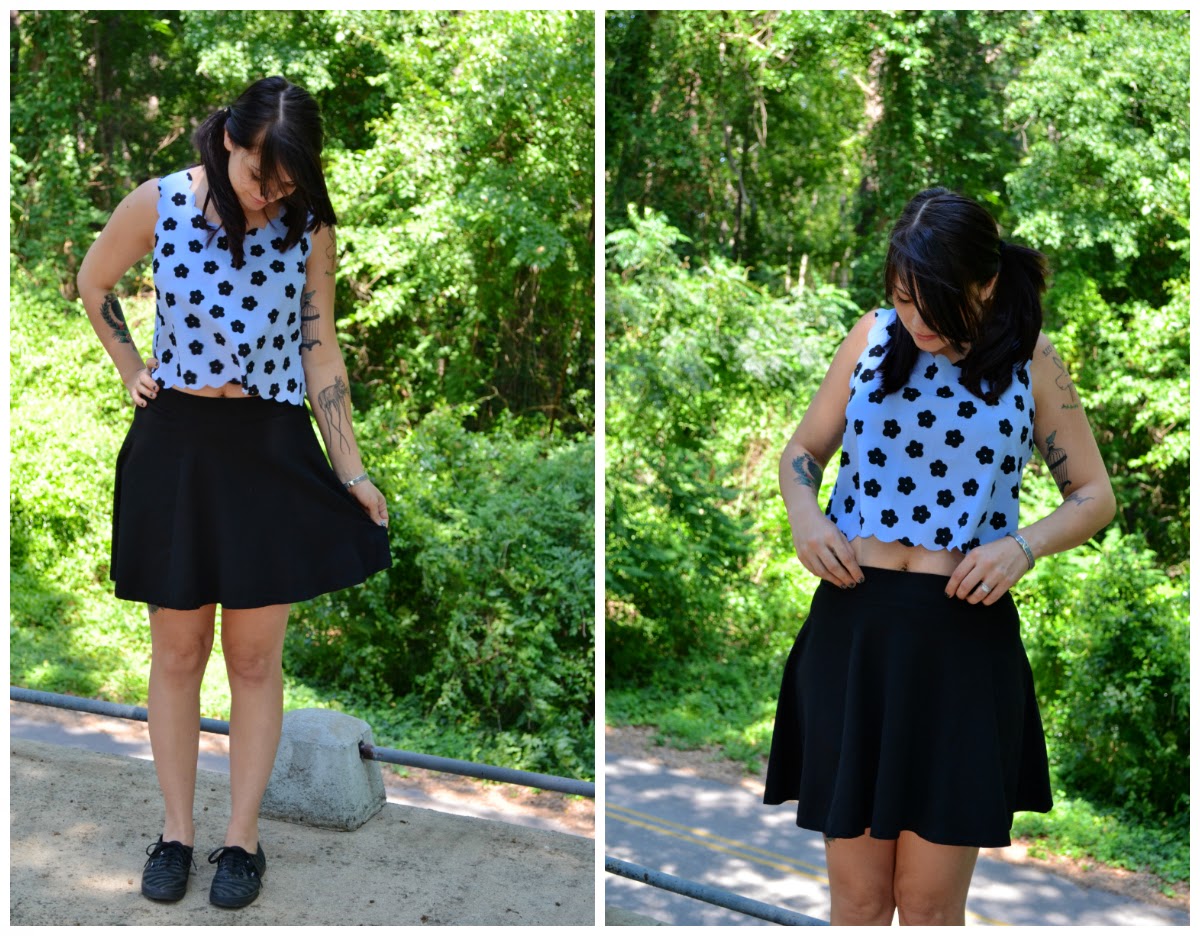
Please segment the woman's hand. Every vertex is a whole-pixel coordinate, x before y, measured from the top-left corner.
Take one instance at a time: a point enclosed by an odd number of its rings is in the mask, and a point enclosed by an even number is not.
[[[127,389],[136,406],[145,407],[149,400],[156,398],[159,388],[151,372],[159,367],[159,363],[154,357],[150,357],[145,362],[144,366],[135,372],[126,382]]]
[[[803,566],[818,577],[842,588],[852,588],[865,580],[848,540],[841,530],[814,506],[813,511],[805,511],[804,517],[795,519],[789,516],[794,546],[798,557]]]
[[[1028,570],[1028,561],[1019,543],[1012,536],[1005,536],[1000,539],[971,550],[960,562],[951,577],[946,589],[947,596],[963,599],[972,604],[992,605],[1014,585]]]
[[[366,480],[348,488],[350,492],[358,501],[371,520],[381,526],[386,527],[388,522],[386,499],[370,480]]]

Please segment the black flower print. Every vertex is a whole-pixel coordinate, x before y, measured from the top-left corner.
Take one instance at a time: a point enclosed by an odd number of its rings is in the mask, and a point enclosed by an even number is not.
[[[1019,485],[1015,484],[1010,488],[1010,493],[1012,498],[1017,499],[1019,496]]]
[[[162,227],[166,231],[174,231],[177,227],[177,221],[173,218],[168,218],[163,221]]]
[[[969,497],[973,497],[978,493],[979,487],[978,481],[976,479],[972,478],[962,483],[962,487],[965,495]]]
[[[874,479],[868,479],[863,486],[863,490],[866,495],[870,497],[877,497],[882,489],[878,481]]]
[[[265,272],[256,269],[251,275],[251,283],[255,286],[261,286],[265,283],[267,278]]]
[[[270,374],[274,372],[276,366],[274,360],[268,359],[264,364],[263,369],[265,373]]]
[[[911,440],[905,449],[906,453],[912,458],[919,458],[923,456],[924,452],[923,444],[915,440]]]
[[[240,320],[234,320],[230,323],[230,327],[234,332],[240,334],[245,332],[245,324]]]
[[[1019,394],[1014,397],[1014,404],[1018,410],[1023,412],[1025,409],[1025,403],[1023,397]]]
[[[307,254],[310,248],[309,243],[307,237],[302,236],[300,243],[302,253]]]
[[[956,499],[950,489],[942,489],[938,491],[937,498],[938,505],[942,507],[948,507],[953,504]]]
[[[228,239],[226,235],[222,235],[217,237],[217,245],[218,249],[223,250],[228,250]]]
[[[1020,435],[1020,440],[1023,444],[1027,441],[1028,435],[1028,427],[1022,427]]]
[[[957,448],[962,445],[965,439],[961,431],[957,429],[947,430],[945,437],[945,444],[952,448]]]
[[[251,350],[250,345],[245,343],[241,343],[238,347],[238,354],[243,357],[247,357],[251,354]]]
[[[183,206],[186,202],[186,196],[181,192],[172,195],[172,203],[178,206]]]
[[[226,339],[219,333],[214,334],[214,339],[218,345],[224,346],[226,343]]]
[[[255,368],[255,362],[253,361],[246,362],[245,371],[247,375],[253,372]]]
[[[285,356],[282,363],[282,367],[286,372],[290,367],[290,356]]]
[[[283,273],[286,268],[284,263],[279,260],[274,260],[270,265],[271,270],[277,273]]]
[[[859,489],[860,485],[860,480],[859,475],[856,471],[852,477],[852,481],[855,489]]]
[[[916,486],[915,483],[911,477],[904,476],[898,479],[897,490],[902,494],[908,495],[912,493]]]
[[[284,336],[280,335],[276,335],[272,340],[273,347],[277,350],[281,350],[284,348],[285,342]]]
[[[935,544],[940,547],[948,547],[952,541],[952,533],[949,527],[941,527],[937,529],[935,537]]]
[[[189,270],[187,266],[183,264],[178,264],[174,269],[175,277],[182,279],[187,277],[189,273]]]
[[[268,318],[271,323],[275,324],[280,314],[279,309],[272,309],[270,313],[268,313]]]
[[[968,522],[969,518],[969,514],[967,512],[963,512],[957,522],[959,527],[961,528],[966,526]]]
[[[844,450],[841,453],[841,455],[839,463],[839,467],[844,467],[850,464],[850,458],[849,453]]]
[[[976,407],[972,401],[966,400],[959,403],[958,412],[958,416],[965,419],[969,419],[974,416],[977,411]]]
[[[169,348],[163,351],[160,359],[162,364],[169,364],[173,358],[173,353]]]
[[[983,465],[992,464],[994,460],[995,451],[985,445],[980,448],[975,454],[978,461]]]
[[[929,467],[931,475],[935,477],[945,477],[947,473],[948,467],[946,463],[939,459],[937,459],[930,463]]]
[[[905,387],[902,392],[903,399],[911,402],[919,398],[921,394],[919,390],[913,387]]]
[[[199,318],[193,313],[189,313],[184,320],[186,326],[191,329],[199,328],[201,323]]]
[[[1000,433],[1007,437],[1011,437],[1013,430],[1013,424],[1007,419],[1001,419],[999,423],[999,429]]]
[[[853,510],[855,502],[853,497],[847,496],[844,501],[844,509],[846,514],[850,514]]]
[[[934,424],[936,419],[933,413],[927,409],[918,413],[918,424],[923,428],[931,428]]]
[[[1004,457],[1001,467],[1002,472],[1006,474],[1012,474],[1017,468],[1017,463],[1015,458],[1010,454]]]
[[[861,378],[861,383],[868,383],[874,379],[875,375],[875,371],[869,368],[863,371]]]
[[[188,242],[189,250],[193,253],[198,253],[202,252],[203,246],[199,240],[193,240]]]
[[[900,521],[897,515],[892,509],[884,509],[881,514],[881,522],[886,526],[890,528],[895,526]]]
[[[854,422],[854,431],[857,436],[862,434],[864,425],[863,420],[857,418]]]
[[[884,426],[882,431],[884,436],[893,439],[899,436],[901,429],[897,420],[889,419],[884,421]]]
[[[204,300],[204,296],[202,291],[197,289],[198,290],[192,290],[189,295],[189,300],[192,305],[200,305]]]
[[[912,515],[912,519],[919,524],[923,524],[929,520],[931,514],[927,506],[923,505],[918,505],[913,510]]]
[[[283,243],[283,238],[279,237],[275,237],[270,241],[270,245],[277,251],[282,251]]]
[[[270,387],[269,395],[273,397],[278,396],[280,388],[278,383],[273,383]]]
[[[294,393],[298,387],[297,381],[293,378],[289,378],[287,382],[287,388],[290,393]]]
[[[203,352],[204,344],[198,340],[194,340],[189,343],[188,347],[193,355],[199,355]]]
[[[285,295],[290,299],[294,299],[296,295],[296,290],[294,285],[289,283],[285,288]]]
[[[223,296],[230,296],[233,291],[233,284],[227,280],[219,283],[218,286],[218,292]]]
[[[874,358],[881,357],[884,355],[886,348],[882,345],[876,344],[868,351],[868,356]]]
[[[209,314],[212,318],[217,319],[224,317],[225,313],[225,308],[215,303],[209,310]]]
[[[1024,363],[1017,369],[1016,376],[1018,381],[1027,388],[1030,386],[1030,381],[1025,364]]]
[[[292,311],[289,315],[286,324],[290,326],[294,325],[296,321],[297,315],[295,311]]]
[[[999,512],[993,512],[990,523],[993,528],[997,530],[1001,530],[1007,525],[1007,521],[1005,515]]]
[[[167,292],[164,300],[168,308],[172,307],[176,305],[176,298],[174,294],[175,293]]]
[[[266,249],[260,244],[255,244],[250,247],[250,254],[254,257],[260,257],[264,255]]]
[[[184,381],[188,385],[194,385],[197,381],[197,375],[193,371],[189,370],[183,374]]]
[[[219,360],[212,360],[209,365],[211,373],[215,375],[221,373],[224,368],[224,364]]]
[[[927,368],[924,375],[927,380],[931,380],[938,374],[938,368],[936,363],[931,363]]]
[[[205,273],[211,275],[217,273],[219,269],[219,265],[213,260],[207,260],[204,264],[203,268]]]
[[[886,465],[887,456],[882,450],[877,447],[872,449],[868,453],[868,460],[870,464],[881,466]]]
[[[949,387],[943,386],[936,389],[936,395],[940,398],[946,399],[954,396],[954,391]]]
[[[868,395],[868,401],[874,404],[881,404],[885,398],[885,394],[882,388],[877,388]]]
[[[205,217],[201,214],[196,214],[191,219],[191,225],[194,229],[201,230],[207,230],[209,226]]]
[[[252,296],[245,296],[242,300],[242,307],[248,311],[252,311],[258,304],[257,300]]]
[[[256,349],[261,350],[265,346],[266,340],[266,336],[259,336],[256,342]]]

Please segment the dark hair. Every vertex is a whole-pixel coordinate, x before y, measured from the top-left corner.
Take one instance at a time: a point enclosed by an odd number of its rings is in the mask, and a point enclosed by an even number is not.
[[[1039,251],[1001,241],[995,219],[977,202],[940,187],[921,192],[908,202],[892,231],[885,266],[885,285],[889,301],[898,286],[911,297],[924,323],[962,354],[960,382],[976,396],[993,403],[1011,384],[1014,365],[1031,358],[1042,324],[1041,293],[1045,291],[1046,259]],[[885,395],[906,385],[919,352],[905,327],[896,327],[882,366]],[[982,294],[994,276],[996,281],[989,298]]]
[[[286,250],[298,243],[304,231],[315,231],[320,225],[336,225],[320,161],[323,139],[322,123],[317,103],[307,91],[279,76],[260,79],[245,90],[233,104],[210,115],[196,130],[192,140],[200,154],[209,186],[202,212],[213,201],[227,236],[235,266],[243,265],[246,218],[231,184],[228,172],[229,153],[224,146],[224,130],[235,145],[258,152],[263,197],[272,191],[280,191],[281,177],[289,177],[295,188],[282,201],[281,221],[288,227],[281,249]],[[210,228],[210,239],[217,232]]]

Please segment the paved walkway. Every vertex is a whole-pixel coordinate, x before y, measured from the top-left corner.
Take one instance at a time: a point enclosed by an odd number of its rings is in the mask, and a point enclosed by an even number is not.
[[[588,925],[595,924],[595,844],[591,839],[390,803],[357,831],[341,832],[264,819],[259,823],[268,865],[262,893],[255,903],[239,911],[222,910],[207,903],[207,890],[214,868],[205,861],[208,851],[221,845],[229,804],[228,776],[201,769],[197,785],[198,848],[188,895],[177,904],[158,904],[141,897],[139,887],[145,847],[156,840],[162,807],[152,762],[15,738],[10,740],[10,925]]]
[[[820,919],[828,919],[828,885],[822,836],[795,827],[795,803],[765,808],[760,793],[704,779],[635,757],[609,753],[605,762],[605,854]],[[1142,903],[1098,889],[1088,889],[1033,865],[1012,863],[980,855],[967,904],[967,925],[1188,925],[1189,914]],[[621,922],[615,910],[630,911],[672,925],[771,925],[761,921],[611,874],[606,876],[605,900],[611,924]]]

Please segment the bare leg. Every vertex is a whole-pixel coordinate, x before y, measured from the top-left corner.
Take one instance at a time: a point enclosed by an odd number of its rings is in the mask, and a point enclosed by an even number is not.
[[[150,606],[152,657],[149,685],[148,724],[155,767],[165,806],[163,841],[177,841],[185,845],[193,845],[195,832],[193,814],[199,738],[200,688],[212,646],[215,606],[209,605],[196,610],[180,611]]]
[[[853,838],[825,840],[831,899],[830,925],[890,925],[896,908],[893,891],[897,841],[872,839],[868,830],[863,835]]]
[[[966,900],[979,849],[971,847],[938,845],[927,841],[908,831],[903,831],[897,843],[895,879],[895,891],[901,925],[964,925]]]
[[[282,717],[282,648],[290,605],[276,605],[255,609],[222,609],[222,644],[232,697],[230,724],[230,767],[232,808],[224,844],[240,846],[253,855],[258,845],[258,817],[261,800],[271,773],[280,736]]]

